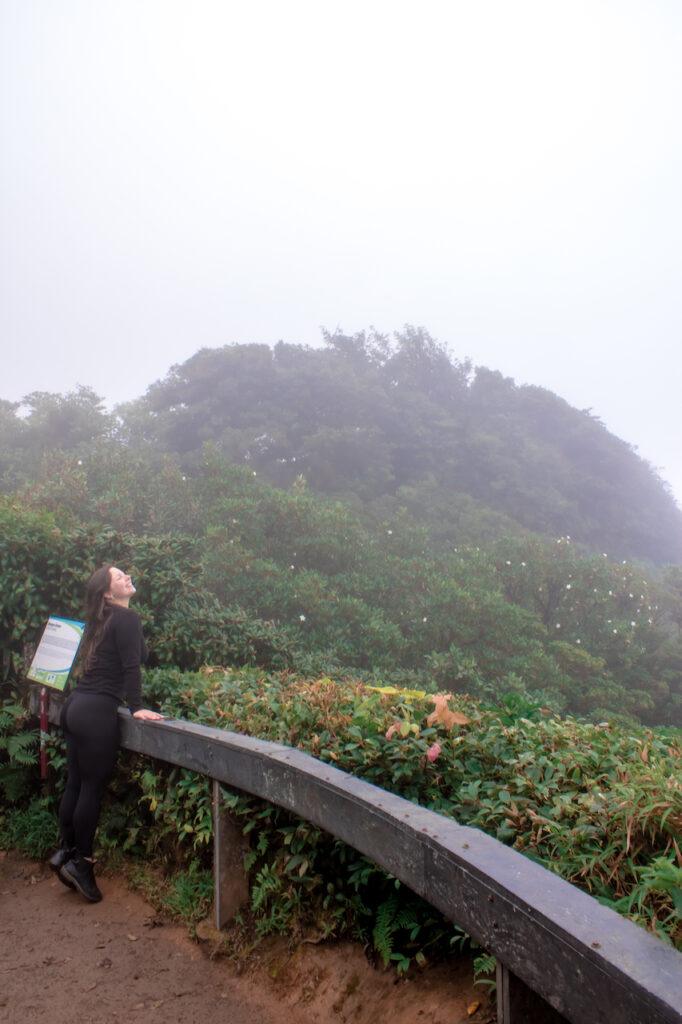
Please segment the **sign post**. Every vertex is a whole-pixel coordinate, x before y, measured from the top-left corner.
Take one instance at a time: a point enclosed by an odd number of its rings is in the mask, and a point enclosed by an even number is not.
[[[45,737],[48,731],[48,716],[49,700],[47,686],[42,686],[40,692],[40,709],[39,713],[40,733],[40,777],[43,781],[47,779],[47,771],[48,767]]]
[[[48,731],[49,687],[60,691],[64,690],[81,642],[85,626],[83,622],[50,615],[27,675],[29,679],[42,684],[40,694],[40,776],[42,780],[47,778],[47,753],[45,741]]]

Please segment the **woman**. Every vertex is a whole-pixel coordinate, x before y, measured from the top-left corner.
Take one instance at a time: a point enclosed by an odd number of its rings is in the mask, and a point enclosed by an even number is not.
[[[59,811],[62,846],[48,862],[64,884],[79,891],[88,900],[95,903],[103,898],[94,878],[93,843],[99,817],[102,793],[114,770],[119,745],[118,726],[118,706],[126,701],[135,719],[158,720],[164,716],[141,707],[141,665],[147,657],[139,615],[128,607],[135,590],[129,575],[114,566],[106,565],[93,574],[86,587],[86,628],[82,654],[83,674],[62,709],[61,722],[66,741],[68,776]]]

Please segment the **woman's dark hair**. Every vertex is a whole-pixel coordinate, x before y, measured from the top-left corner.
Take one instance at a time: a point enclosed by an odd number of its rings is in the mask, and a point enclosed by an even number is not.
[[[88,671],[91,666],[94,655],[103,635],[104,629],[111,612],[111,608],[105,596],[111,585],[110,572],[112,565],[106,564],[94,572],[86,584],[85,611],[86,626],[81,657],[81,662],[84,671]]]

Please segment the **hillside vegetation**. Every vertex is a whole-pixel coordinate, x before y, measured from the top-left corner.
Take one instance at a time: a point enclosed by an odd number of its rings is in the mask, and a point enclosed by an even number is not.
[[[550,542],[531,537],[500,540],[486,550],[464,545],[438,557],[428,545],[426,533],[399,515],[380,526],[368,526],[344,505],[308,494],[278,490],[211,454],[191,479],[170,464],[158,473],[129,453],[101,451],[85,465],[65,458],[59,473],[0,503],[0,650],[5,678],[19,675],[28,644],[36,640],[48,612],[80,615],[83,581],[94,566],[108,559],[129,568],[138,585],[138,604],[156,664],[195,669],[204,664],[256,664],[341,677],[347,674],[430,690],[435,688],[489,697],[511,691],[531,693],[553,708],[598,718],[620,714],[652,724],[682,723],[682,576],[673,568],[663,580],[650,578],[636,565],[599,556],[582,556],[567,537]]]
[[[17,416],[18,403],[0,402],[0,487],[9,492],[34,479],[43,454],[59,449],[92,458],[94,445],[106,437],[129,449],[172,455],[189,474],[201,463],[207,441],[234,463],[246,466],[285,490],[299,481],[316,493],[339,498],[376,524],[401,512],[425,529],[436,551],[464,543],[481,544],[500,537],[531,532],[553,537],[566,536],[594,551],[658,564],[682,562],[682,515],[665,484],[633,448],[610,433],[589,410],[577,410],[547,389],[517,385],[497,372],[454,359],[422,329],[407,328],[392,339],[374,333],[326,334],[326,347],[237,345],[201,350],[111,417],[103,413],[98,397],[85,387],[68,396],[34,393],[23,400],[24,417]]]
[[[20,684],[48,614],[81,617],[84,580],[103,561],[130,571],[152,656],[145,685],[148,697],[174,715],[286,742],[508,842],[677,945],[682,902],[680,731],[682,724],[682,566],[657,564],[680,560],[680,513],[656,473],[598,422],[552,395],[455,362],[423,332],[408,330],[391,344],[376,335],[330,336],[325,350],[247,345],[201,352],[114,416],[87,387],[68,395],[33,393],[19,407],[0,402],[0,840],[41,856],[55,839],[55,808],[63,771],[43,798],[37,797],[37,730],[27,717]],[[306,824],[238,793],[223,797],[249,833],[252,922],[257,934],[354,935],[403,969],[465,941],[461,934],[357,854]],[[197,921],[210,901],[210,796],[206,779],[125,756],[100,831],[100,845],[166,864],[168,908]],[[52,740],[53,765],[64,767],[60,740]]]
[[[278,344],[273,350],[260,344],[199,351],[123,411],[126,433],[135,444],[145,440],[158,449],[191,457],[207,441],[215,442],[234,462],[248,464],[277,485],[287,487],[302,473],[312,490],[351,501],[381,518],[403,506],[441,542],[479,541],[525,529],[554,537],[567,535],[591,548],[617,556],[663,562],[682,562],[682,515],[656,472],[628,445],[611,434],[590,411],[577,411],[548,389],[517,385],[497,372],[456,361],[424,331],[407,328],[392,341],[375,334],[327,335],[325,350]]]

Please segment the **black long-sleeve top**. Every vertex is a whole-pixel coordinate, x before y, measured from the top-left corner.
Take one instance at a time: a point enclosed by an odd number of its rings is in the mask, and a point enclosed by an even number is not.
[[[121,703],[127,703],[132,713],[141,708],[141,666],[147,659],[147,650],[143,639],[141,620],[135,611],[119,605],[111,604],[109,615],[105,624],[102,637],[92,657],[90,667],[79,680],[76,689],[85,692],[109,695]]]

